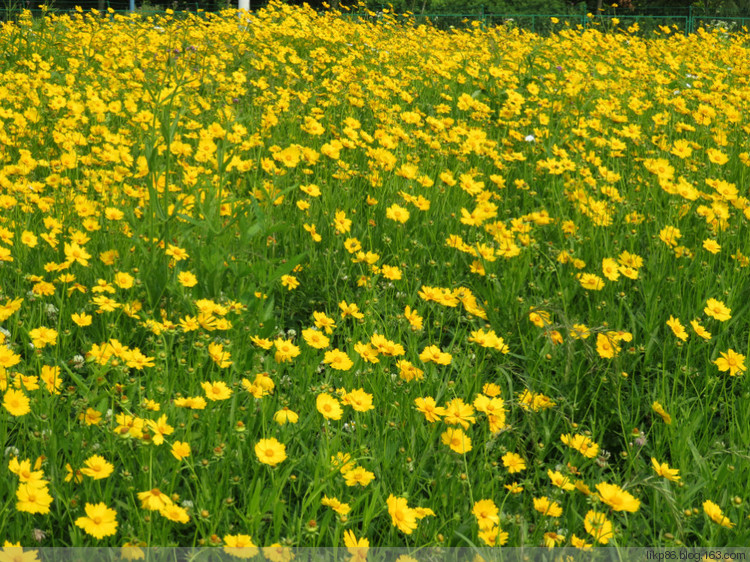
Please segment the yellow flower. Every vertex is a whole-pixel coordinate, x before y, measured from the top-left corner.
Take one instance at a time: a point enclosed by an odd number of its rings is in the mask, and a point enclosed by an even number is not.
[[[35,347],[42,349],[48,345],[55,346],[57,342],[58,332],[52,329],[43,326],[38,328],[34,329],[29,332],[29,336],[32,340]]]
[[[481,530],[478,534],[479,538],[487,545],[491,547],[502,546],[507,543],[509,534],[501,529],[500,527],[494,526],[485,530]]]
[[[236,535],[226,535],[222,538],[225,545],[223,549],[226,553],[234,557],[244,559],[253,558],[258,555],[259,551],[249,535],[240,534]]]
[[[652,405],[652,410],[663,419],[664,422],[669,425],[671,424],[672,420],[671,416],[666,412],[661,404],[656,400]]]
[[[522,457],[516,453],[508,452],[501,457],[503,464],[508,470],[509,474],[512,474],[520,472],[526,469],[526,464]]]
[[[171,453],[177,460],[181,460],[191,455],[191,448],[188,442],[175,441],[171,447]]]
[[[721,250],[721,246],[715,240],[709,239],[703,240],[703,248],[713,254],[717,254]]]
[[[179,284],[183,286],[188,288],[192,287],[196,285],[198,281],[196,276],[192,272],[188,271],[183,271],[178,274],[178,280]]]
[[[84,475],[92,478],[96,480],[106,478],[111,475],[114,469],[114,466],[101,456],[97,455],[93,455],[84,462],[85,468],[81,468],[80,472]]]
[[[282,462],[287,458],[285,445],[274,438],[262,439],[255,445],[255,453],[261,463],[269,465],[273,467]]]
[[[62,381],[60,374],[60,368],[46,365],[42,366],[40,376],[48,392],[52,394],[59,394]]]
[[[607,544],[614,536],[612,524],[606,517],[604,513],[597,512],[590,510],[586,515],[584,521],[584,526],[587,532],[600,544]]]
[[[461,429],[448,428],[441,436],[442,442],[447,445],[455,452],[462,454],[466,453],[472,450],[471,440]]]
[[[329,338],[327,337],[319,330],[311,328],[309,328],[302,331],[303,338],[307,344],[314,348],[319,349],[323,349],[329,346],[330,342]]]
[[[164,517],[172,521],[181,523],[186,524],[191,520],[185,508],[171,503],[159,509],[159,513]]]
[[[682,478],[678,474],[680,470],[670,468],[667,463],[659,463],[656,459],[652,457],[651,460],[653,469],[658,475],[663,477],[671,481],[676,482]]]
[[[389,514],[392,520],[392,524],[405,534],[411,534],[417,526],[417,520],[416,515],[413,509],[408,507],[407,499],[396,497],[391,494],[387,500],[387,505]]]
[[[165,253],[168,256],[172,257],[173,261],[178,262],[187,259],[189,255],[186,250],[173,245],[169,244]]]
[[[561,441],[565,444],[581,453],[583,455],[588,458],[593,458],[597,456],[599,450],[599,446],[589,438],[586,436],[577,434],[572,436],[569,434],[561,435]]]
[[[579,538],[574,533],[571,537],[571,546],[584,550],[591,550],[593,545],[585,541],[585,539]]]
[[[439,347],[432,345],[427,347],[420,353],[419,358],[425,363],[434,362],[441,365],[449,365],[452,360],[451,354],[441,351]]]
[[[75,522],[76,526],[80,527],[88,534],[95,538],[99,539],[116,534],[118,523],[116,517],[117,514],[115,510],[107,507],[103,502],[96,504],[85,503],[85,508],[86,516],[79,517]]]
[[[596,349],[600,357],[605,358],[613,358],[619,353],[620,347],[615,340],[608,334],[599,333],[597,336]]]
[[[282,285],[290,291],[297,288],[300,284],[296,277],[291,275],[283,275],[281,278]]]
[[[3,407],[12,415],[16,417],[22,416],[27,414],[31,411],[29,398],[20,390],[8,389],[5,393],[3,399]]]
[[[545,496],[538,498],[533,498],[534,509],[544,515],[557,518],[561,516],[562,512],[562,508],[557,502],[551,501]]]
[[[553,472],[550,468],[547,473],[549,478],[552,482],[552,484],[566,491],[569,491],[575,489],[574,485],[568,477],[564,476],[558,471]]]
[[[65,243],[64,250],[66,257],[66,261],[71,264],[75,262],[85,267],[89,265],[88,259],[92,257],[84,248],[73,242],[71,243]]]
[[[357,539],[353,531],[349,530],[344,532],[344,545],[347,547],[348,551],[352,556],[349,562],[365,561],[369,544],[369,540],[365,538]]]
[[[84,313],[74,313],[70,316],[74,323],[80,327],[85,327],[91,325],[92,321],[92,316],[88,314]]]
[[[229,351],[225,351],[221,344],[213,342],[209,344],[208,349],[209,355],[216,365],[221,368],[226,368],[232,365],[231,356]]]
[[[688,338],[688,334],[683,326],[677,318],[670,316],[669,321],[668,319],[667,324],[671,329],[676,337],[685,342]]]
[[[274,357],[277,363],[290,362],[301,353],[300,349],[290,341],[278,338],[272,343],[276,349]]]
[[[341,515],[345,515],[349,513],[351,509],[349,505],[341,502],[335,497],[331,498],[324,496],[320,503],[324,506],[331,507],[335,512]]]
[[[735,352],[731,348],[726,352],[720,352],[721,357],[713,361],[721,372],[729,371],[731,376],[735,376],[739,373],[740,375],[746,371],[746,367],[744,363],[745,356]]]
[[[580,276],[579,281],[582,287],[587,290],[592,290],[599,291],[603,289],[605,285],[601,278],[594,274],[585,273]]]
[[[66,468],[66,476],[64,477],[64,481],[67,482],[75,481],[77,483],[81,483],[83,480],[83,476],[80,470],[74,470],[70,464],[66,462],[65,470]]]
[[[18,511],[34,514],[46,514],[50,511],[49,507],[54,499],[49,494],[46,482],[42,481],[40,482],[34,482],[20,483],[16,491],[16,496],[17,500],[16,507]]]
[[[444,422],[450,425],[456,425],[460,424],[465,430],[469,428],[472,423],[473,425],[476,421],[474,408],[470,405],[465,403],[461,398],[455,398],[446,404]]]
[[[356,411],[361,412],[366,412],[374,409],[372,402],[372,395],[364,391],[363,387],[346,393],[342,397],[342,404],[350,406]]]
[[[436,405],[436,401],[431,397],[424,398],[420,397],[414,400],[417,410],[423,414],[428,422],[433,423],[440,420],[441,417],[446,415],[445,409]]]
[[[146,420],[146,424],[153,434],[152,441],[155,445],[161,445],[164,441],[164,435],[171,435],[175,429],[167,423],[167,417],[165,413],[156,420]]]
[[[233,391],[222,381],[218,381],[216,382],[203,382],[201,385],[205,393],[208,400],[215,401],[227,400],[232,394]]]
[[[343,411],[339,402],[332,396],[326,393],[322,393],[316,397],[316,409],[327,419],[338,420],[342,417]]]
[[[729,320],[731,317],[731,310],[722,302],[715,299],[708,299],[704,309],[704,313],[717,320],[723,322]]]
[[[546,532],[543,537],[543,541],[545,546],[551,549],[552,548],[560,544],[565,540],[565,536],[555,532]]]
[[[141,492],[136,495],[141,502],[141,508],[145,510],[158,511],[173,503],[170,497],[162,492],[157,488],[153,488],[153,489]]]
[[[477,520],[480,530],[486,530],[490,529],[494,526],[499,525],[499,510],[493,500],[488,499],[475,502],[472,511]]]
[[[510,484],[506,484],[504,487],[512,494],[517,494],[522,493],[524,489],[522,485],[521,485],[516,482],[514,482]]]
[[[706,340],[710,340],[712,336],[711,337],[711,333],[706,330],[697,320],[691,321],[691,326],[696,334],[700,337]]]
[[[288,408],[284,407],[274,414],[274,421],[280,425],[284,425],[287,423],[294,424],[298,423],[299,415]]]
[[[608,505],[615,511],[620,511],[637,512],[640,506],[640,501],[627,492],[622,490],[619,486],[603,482],[595,486],[599,494],[599,498]]]
[[[344,473],[345,482],[348,487],[359,485],[365,488],[375,477],[375,475],[361,467],[356,467]]]
[[[394,204],[386,209],[386,216],[387,218],[396,222],[403,223],[407,222],[410,216],[409,211],[405,208],[397,204]]]
[[[346,353],[338,349],[334,349],[326,352],[322,363],[328,364],[333,369],[343,371],[349,371],[353,365],[353,363]]]
[[[723,515],[721,508],[716,504],[710,500],[706,500],[703,504],[703,509],[707,516],[715,522],[722,526],[729,528],[733,527],[735,525],[727,517]]]

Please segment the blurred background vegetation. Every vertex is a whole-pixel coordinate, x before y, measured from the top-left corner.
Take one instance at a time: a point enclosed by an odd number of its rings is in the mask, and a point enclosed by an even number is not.
[[[670,16],[701,18],[722,17],[729,18],[750,17],[750,0],[365,0],[368,9],[376,12],[386,9],[392,9],[399,13],[410,12],[416,15],[459,14],[467,17],[494,14],[509,16],[527,14],[580,16],[588,13],[624,16],[652,16],[656,18]],[[237,0],[135,0],[135,9],[143,12],[162,11],[166,9],[215,11],[237,7]],[[131,0],[44,0],[48,7],[54,10],[69,11],[80,5],[85,11],[94,8],[103,11],[109,8],[119,11],[129,10]],[[43,1],[37,0],[0,0],[0,16],[12,13],[24,8],[36,10]],[[330,5],[334,7],[356,5],[356,0],[283,0],[291,4],[307,4],[316,9],[324,9]],[[250,0],[251,10],[262,8],[269,0]]]

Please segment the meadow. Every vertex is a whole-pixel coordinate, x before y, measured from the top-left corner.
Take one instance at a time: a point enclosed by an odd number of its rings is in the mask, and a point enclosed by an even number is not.
[[[7,546],[216,546],[243,557],[254,546],[717,546],[750,544],[750,387],[745,362],[749,344],[750,35],[706,28],[686,37],[667,27],[642,35],[636,26],[572,27],[553,21],[554,32],[545,38],[508,26],[439,30],[386,12],[361,18],[274,3],[256,13],[129,15],[96,12],[23,17],[0,27],[0,434],[0,536]]]

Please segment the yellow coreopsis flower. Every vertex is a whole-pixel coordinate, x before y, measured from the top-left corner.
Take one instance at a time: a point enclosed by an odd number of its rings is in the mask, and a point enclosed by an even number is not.
[[[674,316],[670,316],[669,320],[666,323],[671,329],[675,336],[682,341],[686,341],[688,338],[688,334],[678,318],[674,318]]]
[[[661,404],[656,400],[652,405],[652,409],[655,413],[661,417],[666,424],[670,425],[672,421],[671,415],[668,414]]]
[[[226,535],[222,538],[225,545],[223,549],[224,551],[234,557],[244,559],[253,558],[258,555],[259,551],[249,535],[240,534],[236,535]]]
[[[614,536],[612,523],[607,519],[604,513],[597,512],[590,510],[586,515],[584,521],[584,526],[587,532],[600,544],[607,544]]]
[[[209,355],[216,365],[222,368],[226,368],[232,365],[231,356],[230,352],[225,350],[221,344],[213,342],[209,344],[208,349]]]
[[[353,365],[353,363],[346,353],[338,349],[334,349],[326,352],[322,363],[328,364],[333,369],[341,371],[349,371]]]
[[[356,467],[344,473],[345,482],[348,487],[359,485],[365,488],[375,477],[375,475],[361,467]]]
[[[480,530],[488,530],[495,526],[499,525],[499,510],[493,500],[488,499],[475,502],[473,507],[472,512],[477,520]]]
[[[18,511],[34,514],[47,514],[50,510],[49,508],[53,500],[49,493],[46,483],[42,484],[36,483],[20,483],[16,491],[16,496],[17,500],[16,507]]]
[[[85,503],[85,508],[86,516],[79,517],[75,522],[76,526],[80,527],[88,534],[95,538],[99,539],[116,534],[118,523],[116,517],[117,514],[115,510],[108,507],[103,502],[96,504]]]
[[[599,498],[608,505],[615,511],[620,511],[637,512],[640,506],[640,501],[618,486],[604,482],[602,482],[595,487],[599,493]]]
[[[91,325],[92,321],[92,316],[88,314],[84,313],[74,313],[70,316],[74,323],[80,327],[85,327]]]
[[[203,382],[201,385],[205,393],[208,400],[215,401],[219,401],[228,399],[232,395],[233,391],[222,381],[217,381],[215,382]]]
[[[287,458],[285,445],[274,438],[260,440],[255,446],[255,453],[261,463],[269,465],[273,467],[282,462]]]
[[[153,488],[153,489],[141,492],[136,495],[141,502],[141,508],[147,510],[154,511],[158,511],[167,506],[173,503],[170,497],[157,488]]]
[[[667,463],[659,463],[656,459],[652,457],[651,460],[653,469],[658,475],[663,477],[671,481],[676,482],[682,478],[679,475],[679,470],[670,468]]]
[[[31,411],[29,398],[21,390],[9,389],[4,393],[2,405],[12,416],[19,417],[27,414]]]
[[[581,453],[583,455],[588,458],[593,458],[597,456],[599,449],[599,445],[586,436],[578,434],[572,436],[569,434],[561,435],[561,441],[565,444]]]
[[[291,424],[296,424],[299,419],[299,415],[288,408],[284,407],[275,413],[273,418],[275,422],[280,425]]]
[[[171,447],[171,453],[177,460],[181,460],[191,455],[191,448],[188,442],[175,441]]]
[[[449,428],[441,435],[442,442],[450,447],[455,453],[464,454],[472,450],[471,440],[461,429]]]
[[[729,370],[730,376],[736,376],[743,373],[747,370],[745,364],[744,365],[745,356],[735,352],[731,349],[726,352],[720,352],[721,357],[714,361],[720,371],[724,372]]]
[[[340,502],[337,498],[334,497],[330,498],[325,495],[321,501],[321,505],[329,507],[337,513],[341,515],[346,515],[351,511],[351,507],[348,504]]]
[[[392,524],[405,534],[410,534],[417,528],[417,518],[414,509],[409,507],[406,498],[402,498],[396,497],[391,494],[387,500],[387,505],[389,514],[392,520]]]
[[[557,502],[551,501],[545,496],[538,498],[533,498],[534,509],[544,515],[556,518],[562,516],[562,508]]]
[[[146,420],[146,424],[152,432],[152,442],[156,445],[161,445],[164,441],[164,436],[172,434],[175,429],[167,423],[167,417],[165,413],[157,419],[159,420]]]
[[[365,562],[369,545],[369,540],[365,538],[357,539],[353,531],[347,530],[344,534],[344,543],[348,551],[351,555],[350,562]]]
[[[106,478],[111,475],[115,467],[100,455],[93,455],[84,462],[85,467],[80,469],[80,471],[83,475],[88,476],[96,480]]]
[[[522,471],[526,469],[526,464],[524,460],[521,456],[516,453],[512,452],[508,452],[501,457],[503,464],[507,469],[510,474],[514,474]]]
[[[326,393],[318,394],[316,401],[316,409],[327,419],[336,420],[340,419],[343,413],[343,410],[338,400]]]
[[[725,322],[731,318],[731,310],[721,301],[714,299],[708,299],[704,311],[707,315],[719,321]]]
[[[720,507],[716,504],[710,500],[706,500],[703,504],[703,509],[707,516],[715,522],[722,526],[729,528],[731,528],[735,525],[723,513]]]
[[[29,332],[29,336],[32,340],[32,342],[36,348],[42,349],[48,345],[55,346],[57,342],[57,338],[58,334],[56,330],[42,326],[38,328],[34,329]]]

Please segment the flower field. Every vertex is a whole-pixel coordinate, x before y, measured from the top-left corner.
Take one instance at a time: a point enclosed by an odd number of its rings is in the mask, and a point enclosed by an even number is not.
[[[750,282],[750,36],[707,29],[686,37],[666,28],[643,37],[635,27],[573,29],[559,22],[549,38],[503,27],[442,30],[383,14],[364,17],[273,4],[258,13],[131,15],[84,13],[23,18],[0,26],[0,439],[0,536],[7,546],[220,546],[228,549],[257,546],[717,546],[750,544],[750,387],[748,377]]]

